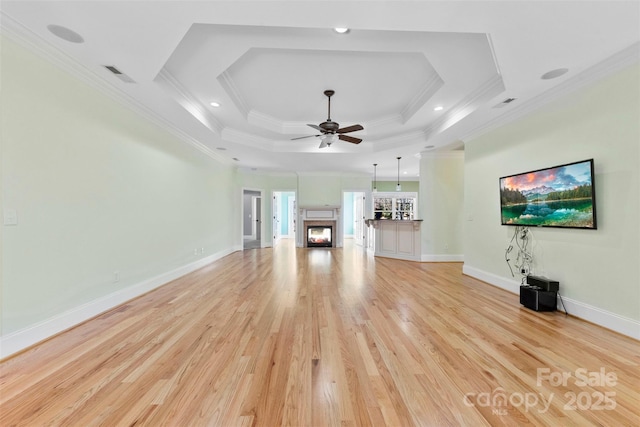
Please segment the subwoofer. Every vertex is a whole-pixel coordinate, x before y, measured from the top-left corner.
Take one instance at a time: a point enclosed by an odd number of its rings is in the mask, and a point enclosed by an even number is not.
[[[559,292],[559,282],[557,281],[551,280],[544,277],[537,276],[533,276],[529,275],[526,279],[528,285],[541,288],[542,290],[546,291]]]
[[[537,311],[555,311],[557,306],[557,293],[554,291],[546,291],[536,287],[528,286],[520,286],[520,303],[530,309]]]

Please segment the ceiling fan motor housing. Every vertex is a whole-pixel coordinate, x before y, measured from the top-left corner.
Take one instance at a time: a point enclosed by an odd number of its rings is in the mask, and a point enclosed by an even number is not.
[[[323,130],[329,133],[335,133],[339,128],[339,123],[335,122],[329,120],[324,122],[319,125]]]

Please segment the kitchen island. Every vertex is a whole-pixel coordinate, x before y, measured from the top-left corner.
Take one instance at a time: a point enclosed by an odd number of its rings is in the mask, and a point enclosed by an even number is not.
[[[367,226],[367,248],[377,256],[416,261],[421,261],[421,224],[422,220],[416,219],[399,220],[387,219],[366,219],[365,223]]]

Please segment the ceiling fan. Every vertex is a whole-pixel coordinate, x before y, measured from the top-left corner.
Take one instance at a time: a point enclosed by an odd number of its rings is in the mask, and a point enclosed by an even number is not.
[[[307,125],[321,132],[320,134],[293,138],[291,140],[295,140],[312,137],[321,137],[321,143],[319,148],[324,148],[329,146],[338,139],[355,144],[362,142],[362,139],[345,135],[343,134],[365,129],[361,125],[357,124],[342,128],[340,128],[338,123],[331,120],[330,116],[331,98],[335,92],[334,90],[325,90],[324,93],[328,100],[328,117],[326,121],[318,125],[308,124]]]

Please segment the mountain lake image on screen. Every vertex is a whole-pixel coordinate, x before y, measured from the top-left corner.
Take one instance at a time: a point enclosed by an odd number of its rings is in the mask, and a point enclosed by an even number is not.
[[[582,161],[499,178],[500,186],[501,220],[503,225],[597,229],[595,194],[593,159]]]

